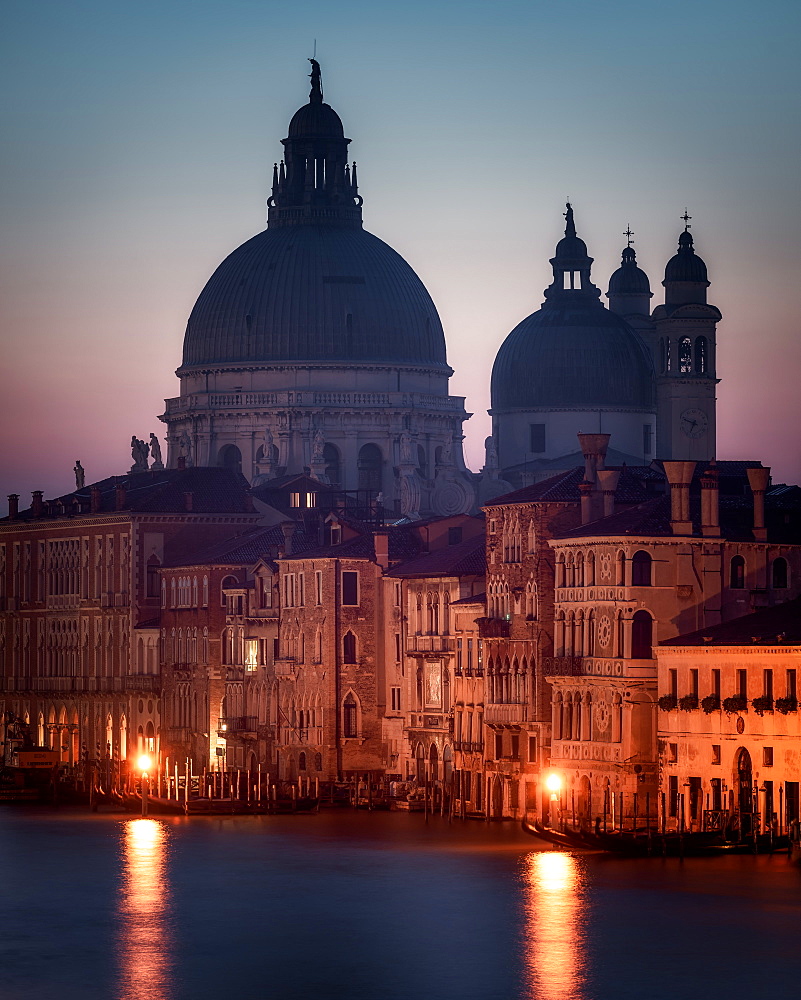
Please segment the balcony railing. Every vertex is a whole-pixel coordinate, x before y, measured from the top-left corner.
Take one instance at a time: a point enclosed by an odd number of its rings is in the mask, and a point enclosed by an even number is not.
[[[453,652],[455,641],[453,637],[445,635],[412,635],[407,637],[407,644],[406,648],[407,654],[411,655],[431,653],[442,653]]]
[[[554,656],[549,662],[545,662],[543,672],[545,676],[580,676],[584,674],[583,657],[577,656]]]
[[[20,693],[29,692],[43,694],[123,693],[127,691],[148,692],[160,691],[161,681],[160,676],[139,674],[116,677],[58,677],[6,678],[6,691],[14,690]]]
[[[246,716],[240,717],[221,718],[218,723],[218,734],[224,737],[232,735],[241,735],[245,733],[256,733],[258,725],[258,717]]]
[[[166,742],[174,744],[181,744],[185,745],[191,743],[191,730],[187,727],[168,727],[166,730]]]
[[[484,722],[489,725],[519,725],[527,721],[529,706],[524,704],[489,704],[485,706],[484,718]]]

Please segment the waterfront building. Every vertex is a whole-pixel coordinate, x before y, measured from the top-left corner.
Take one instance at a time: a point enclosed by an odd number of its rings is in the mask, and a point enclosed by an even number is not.
[[[623,511],[614,511],[608,471],[597,472],[597,487],[584,487],[585,523],[550,540],[555,559],[554,656],[550,680],[552,687],[551,766],[564,777],[567,797],[563,804],[583,820],[645,811],[646,796],[655,817],[658,797],[656,644],[680,634],[719,625],[757,607],[782,603],[801,593],[801,500],[798,490],[769,486],[769,470],[756,463],[665,462],[661,464],[670,491]],[[604,493],[607,517],[591,519],[592,492]]]
[[[582,459],[573,446],[577,432],[611,433],[615,449],[609,456],[609,465],[644,465],[656,458],[709,461],[715,454],[716,325],[722,316],[717,308],[707,303],[707,268],[695,251],[686,218],[677,253],[665,266],[665,301],[650,313],[651,290],[648,277],[636,264],[636,254],[630,243],[623,251],[621,267],[612,274],[608,287],[609,309],[601,305],[599,289],[591,282],[591,260],[585,242],[577,236],[572,206],[567,205],[565,234],[551,260],[553,279],[541,308],[523,320],[508,336],[496,355],[491,382],[491,416],[502,478],[520,487],[574,467]]]
[[[228,255],[209,280],[189,316],[184,341],[180,396],[166,401],[168,465],[173,468],[181,457],[188,463],[241,470],[254,485],[305,470],[318,480],[347,491],[362,491],[395,513],[448,515],[469,510],[474,502],[473,482],[462,457],[462,423],[467,417],[463,398],[450,396],[444,334],[437,311],[423,283],[402,257],[362,227],[362,204],[355,163],[348,163],[348,140],[338,114],[324,101],[319,64],[312,62],[310,101],[299,109],[290,122],[281,163],[274,167],[267,228]]]
[[[0,522],[0,652],[3,682],[2,709],[27,723],[34,742],[59,750],[64,764],[77,764],[81,759],[125,761],[143,750],[158,752],[160,736],[160,705],[159,620],[161,608],[160,569],[193,536],[209,543],[255,525],[258,516],[252,508],[245,479],[228,469],[190,469],[138,471],[104,480],[48,501],[36,490],[30,509],[18,510],[18,497],[11,497],[9,516]]]
[[[790,823],[799,819],[799,781],[801,777],[801,727],[799,723],[798,678],[801,671],[801,597],[661,642],[655,649],[658,666],[658,738],[659,784],[668,827],[690,829],[739,829],[746,836],[755,830],[785,832]],[[786,569],[774,559],[771,572],[784,574]]]
[[[475,621],[484,610],[478,599],[485,589],[485,564],[483,522],[480,518],[464,517],[430,524],[435,543],[428,551],[393,568],[386,577],[393,582],[403,610],[398,684],[391,696],[390,708],[396,709],[402,723],[399,768],[401,774],[433,792],[435,803],[442,803],[442,795],[459,800],[462,790],[454,785],[454,748],[468,742],[476,755],[466,773],[478,775],[483,745],[483,681],[473,686],[465,679],[483,674],[483,652]]]

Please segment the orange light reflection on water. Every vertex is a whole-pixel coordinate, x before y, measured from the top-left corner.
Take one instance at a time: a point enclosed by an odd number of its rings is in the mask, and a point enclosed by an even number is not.
[[[167,1000],[172,994],[172,970],[170,957],[169,912],[169,893],[166,874],[167,829],[156,820],[138,819],[126,822],[124,833],[124,867],[119,909],[120,1000]]]
[[[569,854],[556,851],[531,852],[524,861],[524,910],[525,914],[524,953],[525,976],[530,1000],[583,1000],[585,976],[583,893],[581,872],[575,858]]]

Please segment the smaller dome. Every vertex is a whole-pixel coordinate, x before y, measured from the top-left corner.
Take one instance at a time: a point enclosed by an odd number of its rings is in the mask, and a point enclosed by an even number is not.
[[[636,261],[636,253],[632,247],[625,247],[622,252],[621,266],[611,275],[609,282],[608,295],[634,294],[651,296],[649,279],[643,270],[638,267]]]
[[[679,239],[678,252],[668,261],[665,271],[665,276],[663,284],[670,282],[690,282],[708,284],[706,264],[694,251],[692,234],[688,231],[683,231]]]
[[[344,138],[344,130],[342,122],[337,113],[328,104],[317,102],[310,102],[302,107],[295,113],[290,122],[288,132],[288,138]]]
[[[573,260],[588,258],[588,252],[586,244],[582,239],[574,235],[566,235],[557,243],[555,251],[555,259],[560,260]]]

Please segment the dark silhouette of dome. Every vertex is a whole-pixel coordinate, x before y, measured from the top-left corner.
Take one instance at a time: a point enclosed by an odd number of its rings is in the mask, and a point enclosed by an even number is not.
[[[189,317],[184,343],[183,366],[231,363],[268,363],[282,361],[329,361],[394,363],[446,367],[445,339],[438,313],[425,287],[405,260],[381,240],[360,228],[300,225],[267,229],[242,245],[222,262],[203,289]]]
[[[291,119],[288,130],[288,138],[344,138],[344,129],[342,121],[336,112],[326,103],[310,103],[299,108]]]
[[[630,294],[651,295],[649,279],[643,270],[638,267],[636,261],[636,254],[634,248],[629,246],[623,249],[622,254],[621,266],[611,275],[608,288],[608,295]]]
[[[323,101],[320,66],[312,59],[310,100],[292,117],[285,146],[285,161],[275,165],[268,214],[268,229],[244,243],[222,262],[203,289],[190,315],[186,331],[182,368],[208,365],[325,362],[401,364],[447,369],[444,335],[438,313],[422,282],[405,260],[380,239],[364,231],[355,165],[347,162],[348,144],[339,115]]]
[[[623,319],[596,301],[575,304],[546,302],[543,308],[523,320],[508,336],[499,350],[492,370],[491,403],[493,411],[542,407],[584,409],[599,406],[627,407],[648,410],[653,408],[653,375],[651,361],[645,344]]]
[[[572,207],[567,204],[565,238],[559,242],[552,264],[555,279],[546,291],[543,307],[522,321],[507,337],[496,356],[491,380],[491,403],[493,412],[515,409],[549,408],[578,409],[606,406],[651,410],[653,406],[653,369],[648,349],[638,335],[621,317],[605,308],[598,300],[600,292],[590,279],[591,258],[587,256],[586,244],[576,236]]]
[[[684,231],[680,235],[677,254],[672,257],[666,265],[664,282],[691,282],[709,284],[707,277],[707,269],[705,263],[694,251],[692,234],[688,231]]]

